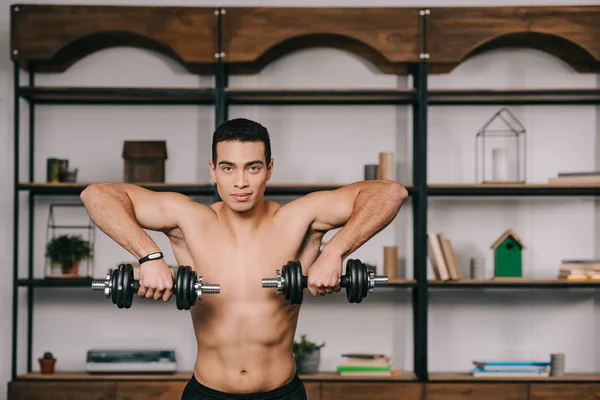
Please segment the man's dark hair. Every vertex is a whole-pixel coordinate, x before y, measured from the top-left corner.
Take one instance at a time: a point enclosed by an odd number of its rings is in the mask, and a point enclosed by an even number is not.
[[[212,155],[213,163],[216,163],[217,157],[216,147],[218,142],[225,141],[237,141],[246,142],[261,141],[264,143],[266,164],[267,166],[271,158],[271,152],[270,139],[268,131],[264,126],[254,121],[243,118],[237,118],[225,122],[217,127],[213,135],[212,150]]]

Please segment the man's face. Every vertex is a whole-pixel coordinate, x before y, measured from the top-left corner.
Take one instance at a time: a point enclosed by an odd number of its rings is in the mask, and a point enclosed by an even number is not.
[[[243,212],[249,210],[264,197],[264,190],[267,182],[271,176],[273,161],[269,159],[269,165],[265,164],[264,144],[260,141],[254,142],[225,141],[217,143],[217,156],[216,165],[210,160],[211,173],[221,199],[234,211]]]

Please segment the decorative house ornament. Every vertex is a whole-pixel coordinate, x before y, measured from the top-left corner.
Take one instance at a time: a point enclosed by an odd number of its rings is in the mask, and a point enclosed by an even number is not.
[[[522,278],[522,250],[526,248],[521,240],[513,231],[509,229],[502,234],[491,247],[494,251],[494,278]]]
[[[476,157],[476,183],[525,183],[526,177],[526,129],[507,108],[503,107],[498,111],[480,128],[475,137]]]
[[[167,157],[166,141],[125,141],[124,143],[122,156],[124,160],[124,182],[139,183],[165,183],[165,161]]]

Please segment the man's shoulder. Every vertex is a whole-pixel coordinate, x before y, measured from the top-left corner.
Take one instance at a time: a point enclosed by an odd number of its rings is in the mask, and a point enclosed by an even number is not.
[[[284,204],[280,204],[276,211],[276,214],[288,218],[298,219],[309,218],[309,220],[314,213],[314,208],[318,206],[319,202],[326,200],[328,197],[326,192],[312,192],[305,195],[300,196]]]
[[[190,214],[194,214],[199,217],[206,218],[216,217],[216,211],[211,205],[207,205],[199,202],[188,196],[181,194],[176,194],[172,197],[171,207],[177,211],[179,215],[185,218],[190,216]]]

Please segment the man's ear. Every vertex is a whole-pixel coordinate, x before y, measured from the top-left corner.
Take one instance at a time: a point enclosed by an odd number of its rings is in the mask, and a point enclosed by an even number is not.
[[[275,159],[271,158],[268,165],[268,170],[267,181],[269,181],[271,177],[273,170],[274,162],[274,160]]]
[[[212,161],[213,160],[209,160],[209,162],[210,172],[214,183],[216,183],[215,167]]]

